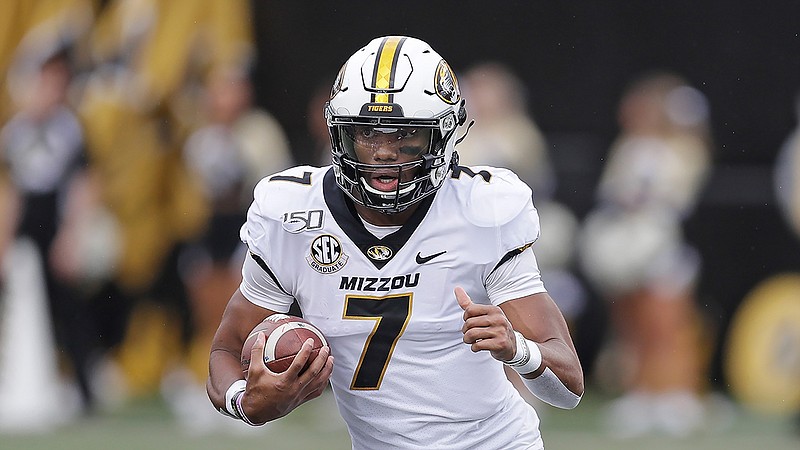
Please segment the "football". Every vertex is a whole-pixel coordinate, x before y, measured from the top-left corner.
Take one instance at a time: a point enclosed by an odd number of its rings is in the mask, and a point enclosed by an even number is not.
[[[252,348],[259,332],[264,332],[266,339],[263,357],[267,368],[276,373],[284,372],[290,365],[306,340],[310,338],[314,340],[312,354],[308,361],[314,360],[322,346],[327,345],[327,341],[320,330],[303,318],[284,314],[272,314],[254,327],[244,342],[241,354],[241,364],[242,370],[246,378],[249,368]]]

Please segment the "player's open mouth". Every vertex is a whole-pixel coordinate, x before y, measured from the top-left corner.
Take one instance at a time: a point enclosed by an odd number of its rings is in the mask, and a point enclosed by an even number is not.
[[[416,183],[408,184],[402,188],[397,171],[385,172],[387,171],[377,171],[372,173],[364,173],[361,179],[363,185],[366,190],[374,194],[380,195],[385,197],[392,196],[396,193],[402,195],[411,191],[415,188]]]
[[[398,185],[399,181],[398,177],[394,175],[382,174],[373,174],[368,176],[370,186],[381,191],[388,192],[392,192],[396,190]]]
[[[370,188],[383,193],[394,192],[397,190],[400,179],[400,169],[380,168],[362,172],[362,182]]]

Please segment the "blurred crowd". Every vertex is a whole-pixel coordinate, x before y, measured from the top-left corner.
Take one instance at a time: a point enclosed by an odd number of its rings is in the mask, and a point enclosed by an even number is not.
[[[178,413],[210,410],[204,391],[209,343],[230,293],[237,287],[243,249],[237,237],[254,185],[262,176],[294,165],[286,135],[274,116],[256,106],[250,77],[255,55],[248,4],[246,0],[150,1],[109,1],[71,0],[39,2],[19,1],[3,2],[3,34],[0,40],[0,145],[0,218],[0,255],[4,256],[2,316],[1,355],[39,353],[26,365],[38,378],[16,377],[13,368],[22,362],[6,356],[0,370],[0,425],[11,428],[89,413],[111,401],[163,389]],[[40,386],[55,386],[41,402],[33,402],[26,390],[41,391]],[[16,269],[29,260],[38,277]],[[12,327],[27,319],[26,325],[12,334]],[[202,427],[202,420],[184,420]]]
[[[0,18],[0,258],[0,429],[26,429],[98,412],[128,398],[160,392],[184,425],[203,432],[227,419],[212,410],[204,391],[209,343],[231,292],[238,286],[244,249],[237,238],[254,186],[261,177],[298,163],[283,127],[272,114],[255,104],[251,74],[256,54],[248,0],[174,2],[165,0],[56,0],[45,2],[6,0]],[[702,428],[709,411],[708,371],[714,326],[698,307],[696,287],[704,271],[702,255],[685,236],[684,223],[693,214],[713,164],[714,145],[709,128],[710,106],[704,94],[677,73],[657,72],[637,76],[619,97],[618,135],[609,148],[591,210],[583,218],[557,199],[558,176],[546,136],[533,117],[525,82],[502,62],[488,61],[467,68],[459,75],[473,127],[457,148],[463,165],[491,165],[511,168],[532,187],[543,233],[535,248],[546,285],[574,330],[586,314],[607,313],[609,326],[596,361],[584,361],[598,387],[613,396],[605,421],[610,433],[629,437],[655,432],[682,437]],[[776,191],[787,221],[800,237],[800,137],[791,135],[776,162]],[[322,112],[333,75],[308,100],[306,153],[312,164],[328,165],[329,142]]]

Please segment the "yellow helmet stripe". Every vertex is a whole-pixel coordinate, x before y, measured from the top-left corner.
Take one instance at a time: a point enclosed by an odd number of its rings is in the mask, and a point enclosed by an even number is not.
[[[394,37],[387,37],[382,41],[375,59],[374,76],[372,83],[374,89],[390,89],[394,87],[394,77],[400,52],[399,51],[403,44],[406,38]],[[372,95],[372,102],[383,103],[391,103],[394,95],[386,93],[376,93]]]

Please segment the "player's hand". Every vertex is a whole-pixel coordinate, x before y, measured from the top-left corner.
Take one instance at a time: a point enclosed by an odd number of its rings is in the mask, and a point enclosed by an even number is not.
[[[266,366],[262,356],[264,351],[265,339],[264,333],[260,332],[251,350],[251,362],[248,372],[246,391],[242,399],[242,409],[250,420],[258,423],[273,420],[287,414],[301,404],[321,395],[325,389],[332,373],[334,359],[328,346],[323,346],[317,355],[304,370],[312,354],[313,340],[309,339],[305,342],[288,369],[281,373],[272,372]]]
[[[516,338],[512,326],[501,309],[497,306],[492,305],[474,304],[462,287],[456,287],[454,292],[459,305],[464,311],[464,324],[462,328],[464,335],[463,341],[471,346],[473,352],[488,350],[495,359],[502,361],[508,361],[514,357],[516,350]]]

